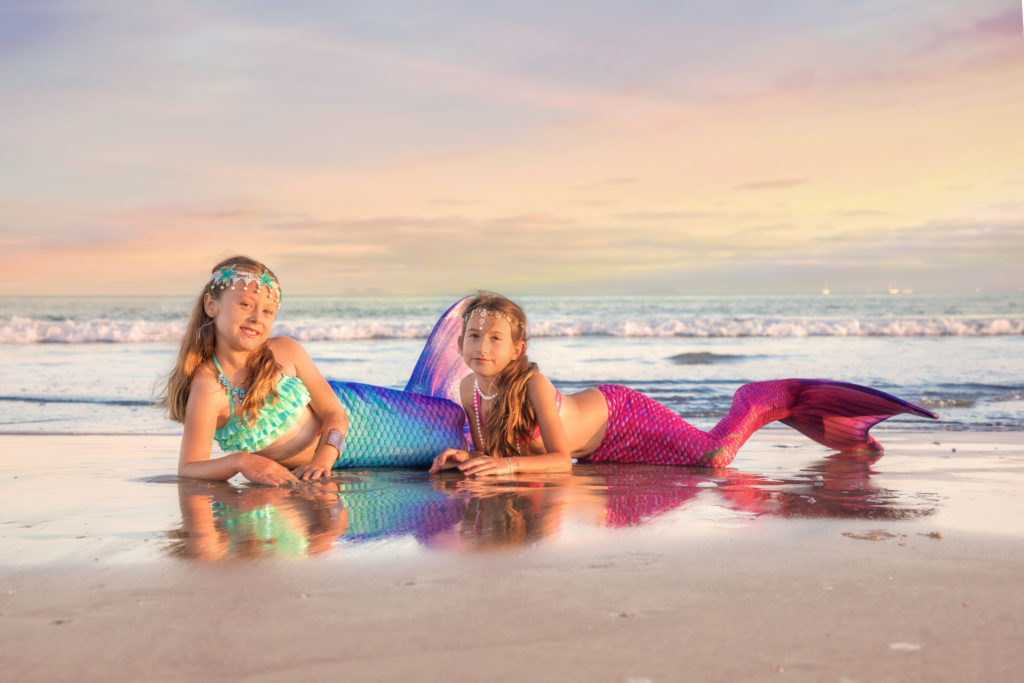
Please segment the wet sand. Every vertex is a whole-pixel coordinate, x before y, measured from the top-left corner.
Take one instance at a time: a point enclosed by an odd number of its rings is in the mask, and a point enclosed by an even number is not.
[[[361,680],[791,680],[812,681],[1017,680],[1024,664],[1024,592],[1020,579],[1024,565],[1024,447],[1020,433],[875,432],[888,451],[877,463],[833,454],[781,428],[758,433],[725,471],[624,466],[582,466],[572,473],[473,483],[406,470],[347,471],[320,486],[284,491],[242,485],[181,481],[173,477],[176,437],[72,436],[0,436],[0,490],[6,512],[0,528],[0,663],[8,680],[290,680],[308,675]]]

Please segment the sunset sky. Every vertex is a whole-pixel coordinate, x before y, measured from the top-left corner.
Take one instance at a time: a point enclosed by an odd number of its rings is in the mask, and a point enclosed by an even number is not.
[[[193,294],[218,258],[240,252],[266,261],[291,293],[461,293],[480,287],[516,294],[769,292],[1015,289],[1024,287],[1024,35],[1020,0],[769,0],[410,2],[96,0],[43,3],[0,1],[0,294]]]

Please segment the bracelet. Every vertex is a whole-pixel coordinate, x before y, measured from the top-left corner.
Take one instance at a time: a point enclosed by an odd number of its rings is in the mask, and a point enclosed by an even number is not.
[[[510,470],[510,474],[516,473],[513,466],[511,457],[506,457]]]
[[[343,449],[346,436],[340,430],[334,429],[329,430],[327,438],[325,442],[328,445],[335,447],[338,451],[339,457],[341,454]]]

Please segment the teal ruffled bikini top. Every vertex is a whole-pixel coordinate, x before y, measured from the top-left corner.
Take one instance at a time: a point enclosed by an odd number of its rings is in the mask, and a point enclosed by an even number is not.
[[[233,386],[227,378],[215,355],[213,361],[219,373],[218,380],[225,388],[229,397],[231,409],[230,417],[224,426],[216,430],[214,437],[224,452],[256,452],[271,444],[288,430],[296,421],[311,398],[308,390],[298,376],[282,376],[276,388],[277,400],[271,395],[261,408],[254,424],[247,426],[242,416],[235,415],[235,407],[236,399],[240,401],[245,395],[244,389]]]

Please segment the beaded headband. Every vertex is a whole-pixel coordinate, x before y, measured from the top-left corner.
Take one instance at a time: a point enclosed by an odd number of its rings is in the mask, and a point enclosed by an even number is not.
[[[258,274],[246,271],[236,271],[236,264],[213,272],[207,284],[208,287],[218,287],[222,289],[229,287],[235,290],[237,283],[242,283],[242,288],[247,289],[250,284],[256,283],[256,292],[265,286],[280,305],[281,299],[280,286],[276,279],[270,272],[265,270],[262,274]]]
[[[468,324],[472,316],[479,316],[483,319],[490,315],[496,318],[504,319],[513,327],[517,325],[521,325],[521,322],[514,319],[506,313],[500,311],[483,308],[475,308],[464,316],[464,322]]]

